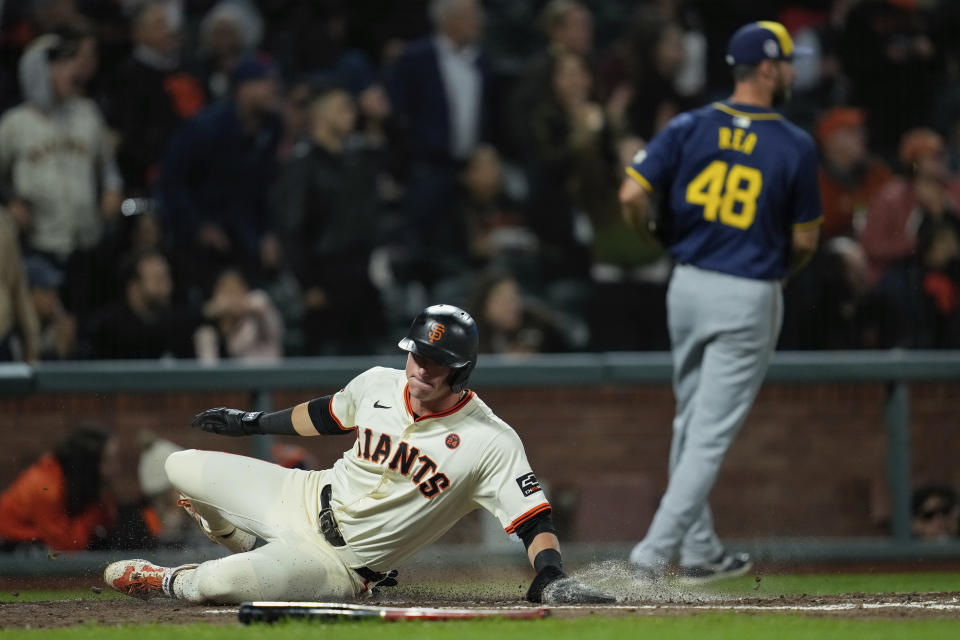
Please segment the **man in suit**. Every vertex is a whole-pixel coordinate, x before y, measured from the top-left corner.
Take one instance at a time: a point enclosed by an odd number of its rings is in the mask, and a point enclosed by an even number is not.
[[[432,36],[410,43],[388,74],[388,89],[410,162],[404,216],[407,246],[448,246],[457,226],[452,218],[455,213],[446,205],[454,200],[460,171],[465,161],[486,137],[491,103],[490,61],[477,44],[482,32],[484,17],[479,0],[434,0],[430,6],[430,15],[436,30]],[[424,273],[439,273],[440,278],[451,274],[449,269],[435,262],[450,263],[441,256],[434,256],[435,263],[424,269]]]
[[[465,160],[484,136],[490,88],[490,65],[487,57],[478,47],[484,19],[478,0],[434,0],[430,7],[430,15],[435,27],[434,35],[410,43],[392,70],[389,85],[390,95],[402,127],[408,136],[409,150],[416,161],[443,164]]]
[[[120,137],[117,158],[127,192],[133,195],[148,195],[156,186],[161,158],[167,143],[181,125],[204,107],[205,99],[202,87],[194,76],[183,69],[180,60],[182,30],[179,15],[174,5],[166,0],[150,0],[139,5],[132,18],[130,37],[134,45],[129,57],[118,65],[116,72],[110,77],[103,98],[106,117]]]

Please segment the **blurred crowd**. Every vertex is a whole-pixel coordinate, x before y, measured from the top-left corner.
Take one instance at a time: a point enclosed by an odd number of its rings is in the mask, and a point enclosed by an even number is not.
[[[385,353],[416,311],[436,300],[464,306],[479,320],[484,352],[517,353],[668,348],[663,297],[671,263],[661,250],[645,245],[622,224],[615,194],[626,164],[677,112],[727,96],[731,85],[723,54],[732,30],[750,20],[777,19],[809,54],[797,60],[798,80],[784,114],[813,133],[821,152],[820,182],[825,214],[822,249],[810,267],[787,283],[788,311],[780,347],[793,349],[960,348],[960,40],[960,5],[942,0],[823,0],[718,2],[714,0],[310,0],[6,0],[0,8],[0,360],[120,358],[276,359],[285,356]]]
[[[178,494],[168,481],[162,465],[166,457],[179,447],[148,432],[143,433],[138,468],[139,498],[121,504],[116,493],[120,463],[118,440],[108,431],[94,424],[85,424],[67,431],[55,446],[24,469],[0,495],[0,550],[26,555],[49,552],[112,549],[134,549],[181,545],[188,542],[189,522],[184,511],[177,507]]]
[[[123,549],[179,548],[212,545],[196,525],[193,514],[181,508],[181,496],[169,481],[164,466],[167,456],[183,448],[148,430],[138,431],[136,446],[136,488],[129,487],[130,479],[123,471],[126,460],[118,437],[98,424],[85,423],[67,430],[53,447],[28,464],[0,493],[0,551],[27,556],[68,551]],[[312,455],[300,446],[277,444],[272,447],[269,460],[287,468],[316,469],[318,465]]]
[[[171,484],[164,469],[166,458],[182,447],[148,430],[141,430],[136,437],[136,460],[126,460],[116,435],[96,424],[88,423],[68,429],[51,449],[25,464],[9,485],[0,489],[0,553],[39,557],[63,551],[122,549],[179,549],[202,546],[215,548],[196,525],[191,514],[181,508],[180,494]],[[955,541],[960,535],[960,501],[954,487],[947,483],[918,483],[912,493],[910,531],[914,539],[940,542]],[[277,442],[271,447],[268,459],[284,468],[320,469],[317,459],[302,446]],[[890,533],[889,503],[877,508],[872,506],[870,515],[880,532]],[[137,485],[133,488],[123,466],[135,462]]]

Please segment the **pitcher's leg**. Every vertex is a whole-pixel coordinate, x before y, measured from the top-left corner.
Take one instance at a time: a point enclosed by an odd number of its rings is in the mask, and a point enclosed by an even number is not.
[[[670,561],[690,527],[699,520],[702,551],[715,544],[712,522],[704,517],[707,500],[727,450],[744,422],[764,377],[779,330],[782,308],[779,286],[771,283],[731,283],[729,294],[712,300],[717,306],[714,332],[716,336],[705,350],[691,416],[685,428],[683,448],[644,543],[644,558],[663,563]],[[717,290],[724,284],[717,282]]]
[[[671,472],[675,466],[683,449],[685,437],[694,406],[694,399],[700,380],[701,362],[705,345],[696,335],[690,332],[681,343],[675,342],[673,362],[674,366],[674,376],[673,385],[676,402],[675,416],[672,425],[673,433],[669,461],[669,468]]]
[[[668,320],[673,368],[672,382],[676,405],[668,470],[673,471],[683,449],[686,430],[694,407],[693,401],[700,383],[700,375],[703,356],[709,337],[699,330],[702,323],[699,319],[698,301],[688,272],[682,266],[675,269],[667,294]]]
[[[669,326],[673,365],[673,385],[676,402],[676,411],[672,426],[672,435],[668,469],[672,475],[684,451],[688,427],[694,408],[694,402],[701,375],[701,363],[707,338],[698,331],[697,299],[694,291],[690,290],[689,276],[679,267],[673,274],[667,296]],[[656,569],[669,562],[672,551],[666,555],[654,550],[667,548],[671,540],[679,539],[683,535],[682,531],[673,532],[651,527],[642,541],[632,548],[629,558],[631,562],[642,567]],[[656,539],[657,535],[664,536],[664,540]]]
[[[684,443],[684,449],[671,477],[666,491],[648,534],[659,545],[650,549],[650,554],[667,560],[680,544],[683,535],[676,536],[677,530],[685,533],[704,513],[704,509],[727,450],[743,424],[761,385],[778,335],[782,311],[782,300],[778,286],[759,284],[746,289],[743,296],[754,303],[746,306],[733,297],[727,316],[738,328],[720,331],[716,339],[706,348],[693,410]],[[747,308],[747,317],[737,317],[738,307]],[[708,545],[713,534],[702,532]],[[701,521],[702,525],[709,526],[712,533],[712,522]]]
[[[671,561],[688,529],[701,514],[727,449],[747,412],[726,384],[717,385],[701,385],[695,400],[696,404],[686,436],[684,448],[669,480],[668,485],[643,544],[646,558],[649,564],[664,564]],[[708,347],[702,371],[704,379],[715,380],[714,372],[726,369],[725,356],[716,343]]]
[[[680,549],[679,560],[681,565],[695,565],[713,561],[723,553],[724,547],[714,530],[711,511],[708,504],[704,504],[700,514],[688,529],[682,540]]]
[[[756,308],[757,316],[753,321],[756,327],[754,331],[739,337],[739,342],[734,348],[739,348],[749,352],[756,352],[756,356],[746,359],[751,363],[754,375],[746,377],[745,388],[737,412],[743,411],[743,421],[749,412],[767,370],[779,335],[783,312],[782,297],[778,287],[772,287],[768,296],[762,297]],[[713,562],[724,552],[724,546],[715,532],[709,505],[705,503],[702,510],[688,530],[682,541],[680,552],[680,565],[693,566]],[[728,440],[726,447],[729,447],[740,428],[738,425]]]

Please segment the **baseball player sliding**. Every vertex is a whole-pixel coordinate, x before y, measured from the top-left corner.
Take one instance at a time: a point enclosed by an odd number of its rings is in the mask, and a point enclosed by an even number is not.
[[[346,600],[368,596],[373,587],[396,585],[396,567],[441,535],[466,514],[481,506],[496,515],[507,533],[515,533],[523,540],[536,574],[525,597],[532,602],[607,603],[614,599],[565,576],[550,506],[528,462],[519,436],[465,386],[477,362],[478,332],[474,321],[467,312],[449,305],[435,305],[419,314],[398,347],[408,352],[405,371],[376,367],[357,376],[341,391],[272,414],[221,408],[209,409],[195,416],[192,426],[218,435],[354,435],[355,442],[330,469],[319,471],[288,469],[255,459],[218,452],[189,450],[171,454],[165,463],[169,480],[183,493],[182,503],[209,537],[234,553],[221,559],[169,568],[138,559],[111,563],[103,574],[108,585],[128,595],[144,598],[163,596],[195,602],[237,603],[252,600]]]
[[[691,585],[743,574],[753,566],[748,555],[728,553],[714,531],[707,501],[725,454],[743,424],[764,377],[780,331],[783,309],[781,282],[790,271],[800,268],[816,250],[821,219],[816,148],[811,137],[772,109],[788,97],[795,73],[792,64],[794,45],[786,29],[777,22],[756,22],[741,27],[729,41],[727,59],[733,70],[735,85],[731,98],[675,117],[632,162],[619,194],[627,221],[646,234],[658,200],[665,214],[657,231],[676,261],[667,293],[668,321],[672,347],[676,404],[667,488],[645,538],[631,551],[630,560],[642,575],[658,575],[679,555],[679,578]]]

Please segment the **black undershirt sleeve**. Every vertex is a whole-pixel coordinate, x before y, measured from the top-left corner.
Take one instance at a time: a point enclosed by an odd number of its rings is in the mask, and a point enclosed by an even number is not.
[[[308,404],[308,413],[314,427],[321,435],[334,435],[353,434],[353,429],[343,429],[340,424],[333,416],[330,406],[333,395],[323,396],[323,397],[311,400]]]
[[[307,408],[308,415],[313,427],[322,435],[339,435],[353,433],[353,429],[342,429],[331,413],[329,406],[333,395],[329,395],[309,401]],[[282,435],[301,435],[293,425],[293,413],[295,408],[289,408],[284,410],[261,415],[258,421],[259,432],[263,434]]]
[[[549,512],[545,512],[534,517],[517,527],[516,532],[519,537],[524,541],[525,548],[528,548],[538,534],[546,532],[556,534],[556,530]]]
[[[278,412],[268,413],[261,415],[258,421],[259,432],[263,434],[284,435],[299,435],[294,428],[292,422],[291,417],[293,409],[289,408]]]

